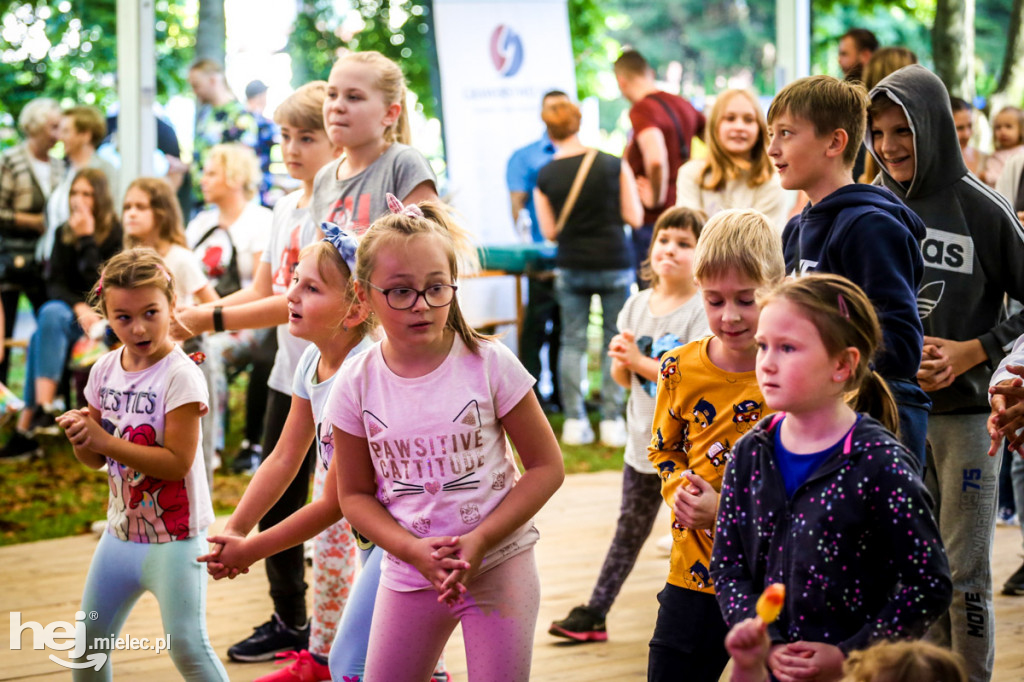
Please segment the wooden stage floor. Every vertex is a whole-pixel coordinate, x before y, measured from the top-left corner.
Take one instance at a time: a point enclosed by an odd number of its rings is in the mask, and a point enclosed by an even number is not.
[[[571,607],[583,602],[589,594],[614,529],[619,500],[620,473],[606,472],[568,476],[564,486],[537,518],[542,537],[537,549],[543,588],[542,605],[536,633],[532,681],[646,680],[647,643],[656,617],[656,596],[667,574],[667,560],[656,553],[652,536],[608,618],[609,642],[583,645],[564,644],[545,633],[550,620],[563,617]],[[31,649],[31,634],[26,630],[21,651],[10,650],[10,611],[21,611],[21,622],[73,621],[96,539],[89,535],[0,548],[0,680],[69,680],[68,671],[49,660],[47,651]],[[261,563],[248,576],[211,583],[208,595],[208,627],[215,650],[226,661],[226,648],[247,635],[272,612]],[[997,623],[996,682],[1016,682],[1024,678],[1024,597],[996,596]],[[113,655],[115,680],[138,679],[144,674],[147,682],[180,679],[166,653],[123,651]],[[1021,534],[1016,528],[997,528],[994,574],[997,586],[1021,564]],[[148,595],[141,599],[126,623],[122,635],[156,638],[163,634],[155,601]],[[458,629],[446,649],[448,667],[456,681],[465,682],[467,670]],[[273,664],[225,664],[232,680],[251,680],[275,669]],[[657,527],[667,526],[667,509]]]

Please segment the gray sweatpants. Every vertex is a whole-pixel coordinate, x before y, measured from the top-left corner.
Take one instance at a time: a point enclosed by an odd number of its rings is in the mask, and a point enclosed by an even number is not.
[[[989,440],[985,425],[988,413],[961,415],[930,415],[928,426],[928,437],[932,447],[928,460],[925,482],[936,503],[935,514],[950,564],[954,593],[951,608],[930,629],[927,638],[941,646],[950,647],[965,658],[970,682],[986,682],[990,680],[994,662],[995,634],[991,560],[994,539],[998,481],[1001,458],[987,456]]]

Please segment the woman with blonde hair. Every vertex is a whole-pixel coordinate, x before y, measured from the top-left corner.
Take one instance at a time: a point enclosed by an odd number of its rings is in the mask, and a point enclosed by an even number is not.
[[[683,165],[678,173],[676,205],[704,211],[709,217],[722,210],[729,209],[751,208],[761,211],[777,229],[781,230],[785,222],[784,192],[779,178],[767,154],[768,135],[765,117],[754,95],[747,90],[733,89],[720,93],[711,110],[707,140],[709,153],[706,159],[694,159]]]

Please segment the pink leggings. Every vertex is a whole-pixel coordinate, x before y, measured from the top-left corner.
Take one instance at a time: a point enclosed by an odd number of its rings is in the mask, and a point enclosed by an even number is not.
[[[462,622],[469,681],[524,682],[529,681],[535,627],[539,609],[540,585],[532,548],[482,573],[469,584],[464,603],[451,608],[437,602],[437,593],[432,589],[401,593],[381,585],[378,590],[371,628],[365,682],[391,682],[395,680],[428,681],[435,664],[455,626]]]

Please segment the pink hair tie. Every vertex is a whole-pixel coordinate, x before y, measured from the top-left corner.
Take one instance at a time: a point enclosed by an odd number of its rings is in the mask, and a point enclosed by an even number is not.
[[[172,282],[171,281],[171,276],[170,274],[163,264],[158,263],[156,266],[164,275],[168,283]]]
[[[387,192],[386,197],[389,210],[394,214],[399,214],[411,217],[425,217],[419,206],[415,204],[405,205],[393,194]]]
[[[95,290],[97,296],[102,295],[103,287],[103,276],[101,272],[101,274]]]
[[[845,299],[841,293],[837,295],[838,304],[838,308],[841,315],[846,319],[850,319],[850,314]]]

